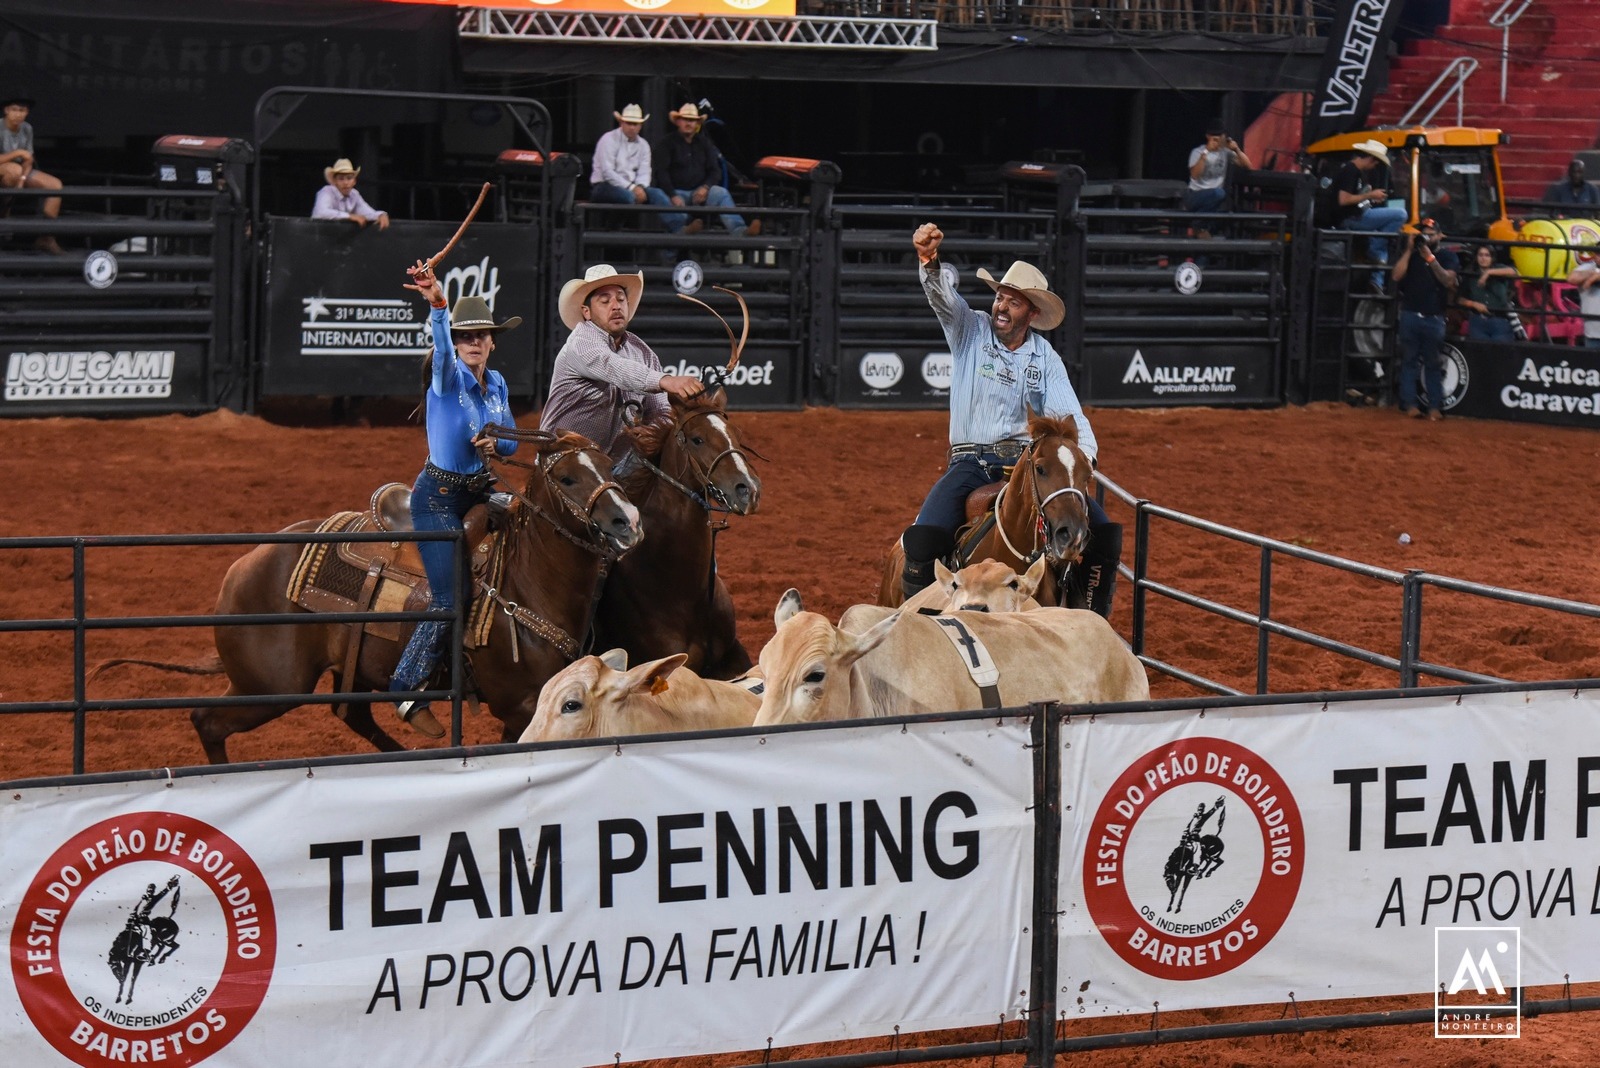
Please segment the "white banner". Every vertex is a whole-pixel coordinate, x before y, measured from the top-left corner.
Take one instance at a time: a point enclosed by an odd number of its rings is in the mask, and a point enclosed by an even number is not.
[[[1452,978],[1461,954],[1434,967],[1436,927],[1520,928],[1522,985],[1600,980],[1600,865],[1587,840],[1600,834],[1600,692],[1539,692],[1077,718],[1063,728],[1063,791],[1068,823],[1062,853],[1061,983],[1085,1015],[1263,1003],[1428,992]],[[1513,968],[1515,935],[1492,935],[1485,949]]]
[[[1025,1006],[1032,878],[1030,737],[1025,722],[984,720],[631,745],[122,784],[8,791],[0,801],[0,927],[10,935],[11,982],[0,984],[0,1064],[193,1065],[222,1052],[226,1065],[330,1064],[583,1065],[749,1049],[990,1023]]]

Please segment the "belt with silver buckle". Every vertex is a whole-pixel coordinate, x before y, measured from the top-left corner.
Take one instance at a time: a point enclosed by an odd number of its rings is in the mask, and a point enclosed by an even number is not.
[[[486,469],[472,474],[464,474],[447,470],[427,461],[424,470],[435,480],[446,485],[469,492],[482,492],[487,490],[493,480],[493,473]]]
[[[1017,459],[1027,447],[1027,442],[1008,440],[992,443],[965,443],[952,446],[949,453],[950,460],[966,456],[996,455],[1005,459]]]

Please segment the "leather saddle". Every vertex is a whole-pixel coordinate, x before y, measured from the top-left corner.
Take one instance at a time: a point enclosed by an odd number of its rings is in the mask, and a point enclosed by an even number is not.
[[[373,563],[380,562],[384,571],[398,571],[414,577],[426,577],[418,542],[406,540],[385,543],[372,541],[337,544],[340,558],[363,570],[370,570]],[[373,491],[364,523],[349,529],[394,532],[414,531],[410,510],[411,488],[399,483],[388,483]],[[474,571],[481,570],[492,551],[491,511],[496,519],[506,508],[505,502],[492,499],[490,505],[478,505],[471,509],[464,518],[467,547]]]

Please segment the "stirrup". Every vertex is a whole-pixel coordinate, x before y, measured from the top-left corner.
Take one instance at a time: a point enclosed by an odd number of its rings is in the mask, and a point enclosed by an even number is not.
[[[445,730],[432,713],[428,702],[421,700],[409,700],[396,703],[396,708],[403,722],[419,733],[431,739],[443,738]]]

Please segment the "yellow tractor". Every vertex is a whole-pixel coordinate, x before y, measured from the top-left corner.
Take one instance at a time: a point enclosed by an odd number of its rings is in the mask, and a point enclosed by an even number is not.
[[[1330,189],[1334,176],[1359,142],[1375,140],[1387,147],[1391,160],[1389,203],[1407,207],[1409,227],[1425,216],[1437,219],[1447,239],[1483,239],[1560,246],[1600,245],[1600,221],[1589,219],[1512,219],[1506,212],[1497,148],[1509,139],[1498,129],[1412,126],[1344,133],[1318,141],[1307,148],[1320,191]],[[1574,265],[1573,252],[1566,248],[1511,247],[1511,258],[1520,275],[1527,280],[1564,279]]]

